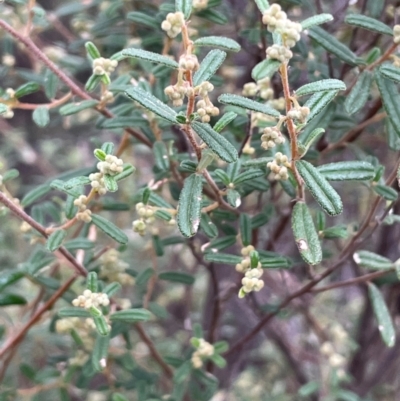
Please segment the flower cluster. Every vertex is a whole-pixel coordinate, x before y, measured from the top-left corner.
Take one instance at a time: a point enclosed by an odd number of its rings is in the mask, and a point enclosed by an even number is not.
[[[287,156],[282,154],[281,152],[277,152],[275,155],[275,159],[271,162],[267,163],[267,167],[271,169],[271,171],[275,174],[274,178],[277,180],[286,180],[289,178],[288,173],[288,167],[290,167],[290,164]]]
[[[253,268],[246,271],[245,277],[241,280],[242,286],[239,292],[239,298],[243,298],[249,293],[253,291],[260,291],[264,286],[264,281],[259,278],[263,275],[263,270],[260,266],[256,268]]]
[[[285,142],[285,138],[280,131],[278,127],[274,126],[276,127],[268,127],[264,128],[263,133],[261,137],[261,146],[262,148],[267,150],[274,147],[278,144],[281,144]]]
[[[95,324],[92,318],[81,319],[77,317],[69,317],[67,318],[63,318],[56,321],[55,328],[56,332],[62,334],[69,334],[73,330],[77,332],[84,345],[85,349],[92,349],[94,342],[94,338],[91,334],[95,331]]]
[[[165,20],[162,22],[161,26],[162,30],[166,31],[167,35],[171,38],[174,38],[181,33],[183,25],[185,24],[185,21],[184,16],[182,12],[178,12],[174,13],[168,13]]]
[[[282,12],[281,6],[277,4],[273,4],[267,9],[263,15],[262,22],[267,25],[268,30],[271,32],[277,33],[281,35],[285,46],[290,48],[295,46],[296,42],[300,40],[300,33],[302,30],[301,24],[292,21],[287,18],[287,14],[283,11]]]
[[[202,10],[208,7],[208,0],[193,0],[193,2],[192,4],[194,9],[198,11],[201,10]]]
[[[259,93],[259,96],[263,99],[267,100],[272,98],[273,96],[273,91],[271,87],[270,86],[270,79],[267,77],[261,80],[257,81],[257,83],[252,82],[246,83],[243,87],[242,93],[244,96],[248,96],[252,97]]]
[[[178,107],[182,106],[183,104],[183,100],[185,96],[191,96],[193,93],[193,88],[191,88],[188,82],[183,82],[183,80],[182,79],[180,83],[178,79],[178,83],[175,85],[171,85],[166,87],[164,91],[165,94],[172,100],[173,104],[173,106]]]
[[[220,112],[218,108],[214,106],[214,105],[209,98],[209,93],[215,88],[209,81],[205,81],[201,84],[195,88],[195,93],[202,98],[196,104],[197,113],[201,118],[202,122],[207,123],[210,121],[210,116],[218,116]]]
[[[267,48],[266,52],[268,60],[269,59],[275,59],[281,62],[281,63],[285,63],[289,61],[293,56],[293,54],[291,50],[284,46],[276,44],[273,45]]]
[[[80,295],[72,301],[72,303],[75,307],[79,307],[87,309],[93,308],[91,307],[108,306],[110,302],[110,301],[107,294],[103,293],[93,293],[91,290],[87,289],[83,292],[83,295]]]
[[[244,258],[243,258],[241,262],[242,263],[236,264],[235,268],[237,272],[244,273],[250,269],[250,253],[255,250],[254,246],[250,245],[243,248],[242,247],[241,253]],[[261,267],[260,263],[257,267]]]
[[[99,57],[101,58],[94,59],[93,62],[93,74],[96,75],[108,75],[112,73],[114,71],[118,64],[117,60],[105,59],[107,58]]]
[[[91,210],[87,209],[87,203],[88,199],[85,195],[81,195],[76,199],[74,201],[74,205],[79,208],[78,209],[78,213],[76,215],[77,220],[83,221],[87,223],[91,222],[91,214],[92,214]]]
[[[245,146],[243,147],[242,152],[243,154],[252,155],[255,153],[255,148],[251,146],[249,142],[246,142]]]
[[[115,99],[113,93],[110,91],[106,90],[101,96],[100,100],[102,104],[112,103]]]
[[[399,44],[400,42],[400,25],[398,24],[393,27],[393,39],[394,43]]]
[[[287,117],[296,120],[301,123],[304,123],[310,113],[310,109],[308,107],[304,106],[299,106],[295,105],[297,106],[291,110],[287,113]]]
[[[179,68],[180,68],[185,71],[197,71],[199,68],[199,64],[197,56],[193,54],[184,54],[180,57],[179,62]]]
[[[133,221],[132,227],[134,232],[136,232],[140,234],[138,235],[144,236],[146,232],[146,230],[147,224],[151,224],[155,221],[154,215],[155,211],[153,207],[149,205],[145,205],[141,202],[136,205],[136,210],[141,219]]]
[[[126,269],[129,267],[129,264],[120,259],[120,253],[115,249],[110,249],[100,257],[99,262],[100,260],[101,264],[99,275],[101,279],[106,279],[111,282],[119,282],[120,284],[133,285],[135,281],[133,277],[126,273]]]
[[[195,339],[198,341],[199,345],[197,346],[197,350],[192,354],[191,361],[194,368],[197,369],[201,368],[203,365],[203,358],[211,357],[214,353],[214,346],[203,339],[199,338],[201,339]]]
[[[89,179],[91,180],[91,185],[94,190],[100,195],[102,195],[106,194],[107,190],[105,186],[104,179],[104,177],[102,173],[93,173],[89,175]]]
[[[108,154],[105,158],[105,161],[102,161],[98,162],[97,167],[102,174],[108,174],[112,176],[122,172],[123,170],[123,160],[118,158],[117,156],[112,155]]]
[[[15,64],[15,57],[12,55],[8,53],[4,53],[2,57],[2,64],[5,66],[9,67],[13,67]]]

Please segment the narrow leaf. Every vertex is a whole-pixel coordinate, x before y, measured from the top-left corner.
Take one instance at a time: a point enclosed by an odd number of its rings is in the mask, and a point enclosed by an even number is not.
[[[187,19],[189,18],[192,11],[192,6],[193,0],[175,0],[175,7],[177,12],[182,12],[184,15],[185,19]]]
[[[194,75],[193,80],[195,87],[205,81],[208,81],[217,71],[224,61],[227,55],[224,51],[216,49],[212,49],[206,56],[202,61],[198,70]]]
[[[388,35],[393,36],[393,30],[389,26],[378,20],[374,18],[369,17],[365,15],[355,14],[350,14],[346,16],[345,21],[347,24],[355,26],[375,32]]]
[[[214,130],[219,133],[220,132],[231,122],[237,117],[237,113],[233,112],[234,111],[229,111],[222,116],[213,127]]]
[[[59,248],[61,246],[64,239],[67,233],[65,230],[56,230],[49,236],[46,242],[46,246],[49,251],[53,252]]]
[[[354,253],[353,258],[356,263],[361,266],[369,269],[382,270],[391,270],[394,266],[390,259],[387,258],[369,251],[363,250],[357,251],[359,252]]]
[[[133,323],[141,321],[147,321],[151,319],[152,315],[149,311],[145,309],[138,308],[136,309],[128,309],[116,312],[110,315],[110,320],[113,321],[122,321],[130,323]]]
[[[196,40],[194,43],[195,46],[204,46],[215,47],[220,48],[224,50],[228,50],[236,52],[240,51],[241,47],[235,40],[226,37],[218,36],[206,36],[208,37],[203,37]]]
[[[63,308],[58,311],[58,315],[61,317],[86,317],[84,318],[90,317],[90,313],[86,310],[81,308],[75,307],[71,307],[67,308]]]
[[[114,177],[107,174],[106,173],[103,177],[105,186],[108,192],[116,192],[118,189],[118,185]]]
[[[29,206],[42,197],[48,193],[51,189],[50,185],[46,184],[43,184],[33,189],[26,194],[21,201],[21,205],[25,207]]]
[[[310,113],[307,118],[308,123],[324,110],[329,104],[336,96],[339,91],[328,91],[318,92],[314,94],[308,99],[304,105],[305,106],[310,108]]]
[[[293,232],[298,249],[302,257],[308,264],[313,265],[319,264],[322,259],[322,251],[317,232],[315,228],[313,220],[307,206],[304,202],[297,202],[293,209],[292,216],[292,226]]]
[[[146,13],[135,11],[134,11],[127,13],[126,18],[129,20],[153,29],[153,30],[158,31],[161,29],[160,24],[157,20],[157,19],[151,16]]]
[[[350,65],[353,66],[357,65],[357,56],[345,45],[333,36],[321,28],[315,26],[309,29],[309,36],[329,52],[335,55],[340,59]]]
[[[154,158],[155,163],[158,168],[163,171],[168,171],[170,166],[167,150],[163,141],[156,141],[153,146],[153,150]]]
[[[375,175],[375,169],[373,165],[367,162],[363,161],[346,161],[344,162],[330,163],[318,167],[318,171],[329,181],[357,180],[372,180]]]
[[[198,135],[217,156],[221,159],[228,163],[231,163],[238,159],[238,155],[237,151],[233,145],[225,138],[221,135],[212,129],[210,125],[204,123],[194,122],[192,126],[194,130]]]
[[[325,212],[332,216],[340,214],[344,208],[340,197],[338,194],[319,171],[311,164],[305,161],[298,161],[296,165],[300,175],[303,179],[307,187],[317,202]]]
[[[195,278],[191,275],[187,273],[180,272],[176,272],[170,271],[172,272],[164,272],[159,274],[158,277],[161,280],[169,281],[183,284],[187,285],[191,285],[195,282]]]
[[[319,14],[308,18],[305,20],[301,22],[302,29],[305,30],[317,25],[320,25],[333,20],[333,16],[332,15],[327,13],[322,13],[324,14]]]
[[[260,103],[242,96],[230,94],[223,94],[219,96],[218,101],[221,103],[235,106],[246,109],[246,110],[250,110],[258,112],[275,117],[279,117],[280,113],[266,104]]]
[[[122,51],[122,56],[130,57],[150,62],[163,65],[170,68],[177,69],[179,68],[179,64],[174,60],[166,56],[155,53],[141,49],[130,48]]]
[[[242,258],[239,256],[223,253],[218,253],[208,252],[204,254],[204,260],[211,262],[219,263],[224,264],[235,265],[242,262]]]
[[[382,75],[384,77],[393,81],[397,83],[400,83],[400,68],[393,65],[393,64],[386,63],[382,65],[381,65],[379,69],[379,71]]]
[[[178,226],[182,234],[186,237],[190,237],[196,234],[200,223],[201,211],[202,187],[202,175],[197,174],[193,174],[184,181],[183,189],[180,194],[177,218]]]
[[[23,297],[19,295],[15,294],[0,294],[0,307],[12,305],[23,305],[27,303],[26,299]]]
[[[227,200],[230,205],[235,208],[238,208],[241,204],[241,196],[239,192],[233,189],[228,189],[227,192]]]
[[[89,272],[87,277],[86,280],[86,288],[92,292],[96,293],[98,290],[98,280],[97,273],[92,271],[93,272]]]
[[[89,177],[81,176],[79,177],[75,177],[71,179],[64,183],[65,190],[66,189],[72,189],[80,186],[87,185],[91,183],[91,179],[90,181]]]
[[[334,90],[337,91],[342,90],[346,90],[346,86],[344,82],[340,80],[334,79],[322,79],[324,80],[317,81],[310,83],[304,85],[295,91],[296,96],[302,96],[312,94],[318,92]]]
[[[240,216],[239,223],[241,238],[243,246],[246,246],[251,245],[252,237],[252,227],[251,220],[250,216],[244,213],[241,213]]]
[[[301,151],[301,156],[305,155],[308,150],[313,143],[321,136],[321,134],[325,132],[325,129],[321,128],[316,128],[307,136],[304,142],[305,143],[301,142],[298,143],[299,151]]]
[[[200,226],[200,227],[209,238],[214,238],[218,236],[218,229],[211,219],[207,213],[202,213],[201,217]]]
[[[382,338],[385,344],[389,347],[393,347],[395,344],[395,332],[391,316],[384,300],[378,288],[372,283],[368,283],[369,296],[373,307],[374,313],[378,323],[378,328]]]
[[[97,332],[102,336],[108,336],[110,329],[106,320],[104,316],[102,315],[98,316],[92,316],[94,322],[96,327]]]
[[[98,101],[96,100],[85,100],[81,102],[73,104],[67,104],[63,106],[59,109],[59,113],[64,116],[75,114],[86,109],[95,107],[98,103]]]
[[[91,59],[93,60],[101,57],[101,55],[98,49],[95,45],[95,44],[89,41],[85,43],[85,47],[88,54]]]
[[[278,70],[281,64],[279,60],[271,59],[265,59],[256,65],[252,70],[251,75],[254,80],[257,81],[261,80],[265,78],[271,78],[274,73]]]
[[[344,105],[345,105],[346,110],[349,114],[353,114],[362,109],[368,99],[372,83],[373,74],[369,71],[365,69],[359,76],[356,83],[346,98]]]
[[[237,175],[233,181],[233,183],[235,186],[246,182],[265,175],[264,171],[260,169],[249,169]]]
[[[18,99],[19,98],[23,96],[25,96],[38,91],[40,89],[40,85],[38,83],[34,82],[27,82],[19,87],[15,90],[14,97]]]
[[[38,127],[43,127],[47,126],[50,120],[49,115],[49,111],[47,107],[48,106],[38,106],[34,111],[32,115],[32,118],[36,125],[40,126]]]
[[[375,192],[380,196],[386,200],[391,201],[393,202],[397,200],[398,196],[398,192],[394,189],[391,187],[385,185],[381,185],[379,184],[377,185],[373,185],[372,187]]]
[[[98,335],[95,341],[93,348],[91,362],[92,360],[92,365],[95,371],[100,372],[106,367],[106,362],[108,350],[110,339],[109,335],[106,336],[102,335]]]
[[[106,234],[112,238],[116,241],[122,244],[126,244],[128,242],[128,238],[126,234],[120,229],[111,222],[101,216],[94,214],[91,215],[93,224],[94,224]]]

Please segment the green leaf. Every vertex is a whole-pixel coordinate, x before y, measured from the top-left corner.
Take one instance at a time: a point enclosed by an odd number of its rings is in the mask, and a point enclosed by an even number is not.
[[[26,194],[21,201],[21,205],[25,207],[27,207],[34,203],[37,200],[45,195],[49,192],[50,192],[51,188],[49,184],[43,184],[33,189]]]
[[[144,90],[139,87],[134,87],[125,91],[125,94],[132,99],[136,101],[144,107],[159,116],[163,118],[172,123],[176,123],[176,117],[177,113],[150,93]]]
[[[372,283],[368,283],[369,296],[371,301],[375,316],[377,320],[378,324],[378,328],[382,338],[385,344],[389,347],[393,347],[395,344],[395,332],[390,314],[387,307],[385,302],[378,288]]]
[[[307,187],[317,202],[325,212],[332,216],[340,214],[344,208],[340,197],[338,194],[319,171],[310,163],[303,160],[296,162],[297,168]]]
[[[169,159],[166,147],[165,146],[164,142],[160,141],[156,141],[153,146],[153,150],[154,158],[155,163],[158,168],[163,171],[168,171],[170,167]]]
[[[96,100],[84,100],[83,102],[71,104],[67,104],[63,106],[59,109],[59,113],[64,116],[75,114],[81,111],[91,108],[95,107],[98,103],[98,101]]]
[[[260,112],[264,114],[279,118],[280,117],[280,113],[266,104],[260,103],[242,96],[230,94],[223,94],[219,96],[218,101],[221,103],[235,106],[249,110]]]
[[[291,267],[291,263],[290,260],[284,257],[278,256],[271,256],[267,257],[267,258],[262,255],[262,252],[260,252],[261,256],[260,260],[262,268],[267,269],[287,269]]]
[[[362,109],[368,99],[372,83],[373,75],[370,71],[364,70],[359,76],[356,83],[346,98],[344,105],[345,105],[346,110],[349,114],[353,114]]]
[[[324,110],[329,104],[337,95],[338,91],[324,91],[322,92],[318,92],[314,94],[305,102],[304,106],[309,107],[310,109],[310,113],[307,118],[307,123],[308,123]]]
[[[95,44],[89,41],[85,43],[85,46],[88,56],[93,60],[101,57],[101,55],[98,49],[95,45]]]
[[[102,336],[108,336],[110,329],[106,320],[104,316],[102,315],[98,316],[94,316],[92,315],[93,320],[95,324],[97,332]]]
[[[161,280],[169,281],[183,284],[187,285],[191,285],[195,283],[195,278],[191,275],[186,273],[180,272],[176,272],[172,271],[170,272],[164,272],[159,274],[158,277]]]
[[[334,79],[322,79],[324,80],[317,81],[310,83],[304,85],[295,91],[295,95],[298,97],[315,93],[320,92],[335,90],[335,91],[346,90],[346,86],[344,82],[340,80]]]
[[[156,210],[154,214],[155,217],[165,221],[169,221],[173,218],[172,217],[171,213],[168,212],[163,210]]]
[[[193,0],[175,0],[175,7],[177,12],[182,12],[184,15],[185,19],[187,19],[189,18],[192,11],[192,6]]]
[[[111,142],[106,142],[101,146],[101,150],[107,155],[112,155],[114,152],[115,145]]]
[[[225,14],[216,10],[209,8],[206,9],[196,13],[196,16],[203,18],[216,24],[223,25],[227,24],[228,23],[228,19]]]
[[[114,176],[113,177],[116,182],[117,180],[117,182],[126,178],[133,174],[136,170],[136,168],[128,163],[123,165],[123,170],[122,172],[117,174]]]
[[[361,250],[353,254],[353,258],[356,263],[361,266],[369,269],[382,270],[388,270],[393,269],[394,265],[391,260],[387,258],[369,251]]]
[[[64,188],[67,189],[72,189],[81,186],[87,185],[91,183],[91,180],[89,179],[90,178],[85,176],[81,176],[79,177],[75,177],[69,180],[64,183]]]
[[[266,0],[255,0],[255,2],[257,5],[257,6],[262,14],[265,13],[265,12],[269,7],[270,6],[268,1]]]
[[[222,369],[227,366],[227,361],[221,356],[217,354],[215,354],[211,356],[210,359],[217,367]]]
[[[98,282],[97,273],[92,271],[93,272],[89,272],[86,279],[86,288],[92,292],[96,293],[98,290]]]
[[[101,372],[106,366],[106,360],[107,358],[110,339],[109,335],[103,336],[105,335],[98,335],[95,341],[93,348],[91,359],[93,368],[97,372]]]
[[[395,85],[389,80],[383,77],[383,75],[378,71],[375,75],[375,77],[378,87],[380,93],[382,98],[383,105],[394,128],[400,136],[400,97],[397,89]]]
[[[391,201],[393,202],[397,200],[398,196],[398,192],[394,189],[388,186],[379,184],[377,185],[373,185],[372,187],[375,192],[386,200]]]
[[[193,122],[192,125],[193,129],[198,135],[217,156],[224,161],[228,163],[231,163],[238,159],[238,154],[234,146],[224,137],[212,129],[210,125],[205,123]]]
[[[129,401],[123,394],[119,393],[113,393],[112,397],[112,401]]]
[[[99,149],[95,149],[94,152],[94,156],[100,161],[105,161],[105,159],[107,155],[104,151],[105,150]]]
[[[236,235],[227,235],[222,237],[214,239],[207,245],[206,246],[204,252],[217,252],[232,246],[236,243],[237,240]]]
[[[122,289],[122,285],[120,283],[116,282],[113,282],[109,284],[102,290],[102,293],[104,293],[108,295],[108,297],[112,297],[114,295]]]
[[[15,92],[14,97],[18,99],[19,98],[23,96],[25,96],[38,91],[40,89],[40,85],[38,83],[34,82],[27,82],[16,89]]]
[[[365,15],[355,14],[348,14],[345,19],[345,23],[375,32],[388,35],[393,36],[393,32],[392,28],[380,21],[374,18],[369,17]]]
[[[108,174],[105,174],[103,177],[105,186],[108,192],[116,192],[118,189],[118,185],[114,177]]]
[[[305,30],[317,25],[320,25],[333,20],[334,19],[332,15],[327,13],[322,13],[324,14],[320,14],[312,16],[301,22],[302,29]]]
[[[356,66],[358,62],[358,58],[347,46],[342,43],[337,39],[321,28],[314,26],[309,29],[309,36],[329,52],[337,56],[341,60],[352,66]]]
[[[202,61],[199,68],[194,75],[193,80],[194,85],[197,86],[204,82],[209,80],[217,71],[224,61],[227,55],[224,51],[216,49],[212,49],[206,56]]]
[[[260,169],[249,169],[237,175],[233,181],[233,183],[235,186],[246,182],[265,175],[264,171]]]
[[[280,65],[281,65],[280,61],[273,59],[265,59],[256,65],[252,70],[251,75],[254,80],[257,81],[261,80],[265,78],[271,78],[274,73],[279,70]]]
[[[393,81],[397,83],[400,83],[400,68],[395,66],[394,65],[389,63],[384,63],[386,64],[382,64],[379,68],[379,71],[382,76]]]
[[[251,245],[252,237],[252,229],[251,220],[250,216],[244,213],[241,213],[240,216],[239,223],[241,238],[243,246],[246,246]]]
[[[375,175],[375,169],[373,165],[367,162],[363,161],[347,161],[343,162],[331,163],[317,167],[318,171],[329,181],[359,180],[372,180]]]
[[[201,216],[200,227],[209,238],[214,238],[218,236],[218,229],[211,219],[207,213],[202,213]]]
[[[266,167],[267,163],[271,162],[274,159],[271,157],[265,157],[261,158],[258,158],[245,161],[242,163],[242,167],[244,168],[248,167],[251,168],[262,167]]]
[[[184,181],[183,189],[180,194],[177,218],[178,227],[183,236],[190,237],[196,234],[200,223],[201,211],[202,187],[202,175],[198,174],[193,174]]]
[[[218,36],[208,36],[206,37],[202,37],[198,39],[194,42],[194,45],[199,47],[202,46],[217,47],[225,50],[237,52],[240,51],[241,47],[235,40],[226,37]]]
[[[101,216],[94,214],[91,215],[92,219],[92,223],[94,224],[106,234],[112,238],[116,241],[122,244],[126,244],[128,242],[128,238],[126,234],[120,229],[112,223],[106,219]]]
[[[20,174],[18,170],[16,169],[11,169],[7,171],[3,174],[3,183],[7,182],[8,181],[12,180],[18,177],[19,177]]]
[[[63,308],[58,311],[58,315],[61,317],[86,317],[84,318],[90,317],[90,313],[85,309],[80,308],[76,307],[73,308],[71,307],[67,308]]]
[[[129,20],[137,23],[151,28],[157,32],[161,30],[160,24],[157,20],[157,19],[151,16],[146,13],[135,11],[134,11],[127,13],[126,18]]]
[[[59,82],[59,78],[49,69],[46,69],[44,76],[44,85],[45,93],[48,99],[54,99],[56,95]]]
[[[241,263],[242,259],[240,256],[233,255],[224,253],[218,253],[208,252],[204,254],[204,260],[217,263],[224,264],[237,265],[235,264]]]
[[[64,230],[56,230],[49,236],[46,242],[46,247],[49,251],[53,252],[55,251],[61,246],[64,239],[67,234],[68,233]]]
[[[10,270],[6,271],[2,270],[2,273],[0,277],[0,291],[2,291],[8,286],[14,283],[15,283],[25,276],[24,272],[20,271],[12,271]]]
[[[307,206],[304,202],[297,202],[293,209],[292,216],[292,229],[298,249],[303,259],[310,265],[318,265],[322,260],[322,251],[317,232],[314,225],[312,218]]]
[[[43,127],[47,126],[50,120],[49,115],[49,111],[47,106],[38,106],[34,111],[32,115],[33,120],[38,127]]]
[[[299,142],[298,145],[299,150],[301,154],[301,156],[304,156],[307,152],[312,144],[321,136],[321,134],[325,132],[325,129],[321,128],[316,128],[307,136],[304,142]]]
[[[136,309],[126,309],[121,311],[115,312],[114,313],[110,315],[110,320],[113,321],[121,321],[129,323],[133,323],[143,321],[147,321],[151,319],[152,315],[149,311],[145,309],[138,308]]]
[[[227,200],[230,205],[235,208],[238,208],[241,204],[241,196],[239,192],[233,189],[228,189],[227,192]]]
[[[103,122],[100,125],[101,128],[106,129],[111,129],[124,128],[132,126],[139,125],[144,122],[143,117],[139,116],[125,116],[127,117],[122,116],[118,116],[118,117],[107,119]]]
[[[226,113],[215,123],[215,124],[213,127],[214,131],[218,132],[219,133],[231,122],[237,117],[237,113],[233,112],[234,111],[230,111]]]
[[[15,294],[0,294],[0,307],[12,305],[23,305],[27,303],[26,299],[23,297],[19,295]]]
[[[122,56],[130,57],[150,62],[163,65],[170,68],[177,69],[179,68],[179,64],[174,60],[166,56],[155,53],[141,49],[130,48],[122,51]]]

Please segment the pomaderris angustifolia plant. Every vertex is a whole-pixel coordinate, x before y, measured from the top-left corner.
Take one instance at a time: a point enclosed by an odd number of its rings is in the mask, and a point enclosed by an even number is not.
[[[396,368],[400,360],[396,339],[398,316],[400,206],[398,202],[400,134],[400,27],[397,23],[400,7],[396,1],[251,0],[73,1],[6,0],[0,3],[0,311],[0,400],[178,401],[267,400],[394,400],[400,391]]]

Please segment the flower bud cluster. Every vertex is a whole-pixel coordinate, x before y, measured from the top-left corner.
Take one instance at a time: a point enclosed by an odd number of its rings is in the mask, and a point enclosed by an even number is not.
[[[337,352],[336,352],[332,343],[328,342],[324,342],[320,347],[320,351],[322,355],[328,358],[329,365],[334,368],[340,368],[344,366],[346,362],[346,358]]]
[[[274,148],[277,144],[281,144],[285,142],[285,138],[277,127],[276,126],[274,127],[265,127],[263,131],[263,135],[261,137],[261,146],[262,148],[267,150],[271,148]]]
[[[183,25],[185,24],[185,20],[184,16],[182,12],[178,12],[174,13],[168,13],[165,20],[162,22],[161,26],[162,30],[166,31],[167,35],[171,38],[174,38],[181,33]]]
[[[105,104],[112,103],[115,99],[113,93],[110,91],[107,90],[102,94],[100,99],[101,103]]]
[[[208,0],[193,0],[193,4],[192,2],[193,8],[197,11],[202,10],[208,7]]]
[[[91,335],[95,330],[95,324],[92,318],[81,319],[77,317],[70,317],[66,318],[63,318],[56,321],[55,328],[56,332],[60,334],[69,334],[73,329],[77,332],[83,343],[86,349],[92,349],[94,342],[94,336]]]
[[[112,176],[113,176],[123,171],[123,160],[118,158],[117,156],[111,155],[109,154],[105,156],[105,161],[102,161],[98,162],[97,167],[102,174],[108,174]]]
[[[112,73],[118,65],[118,61],[116,60],[107,59],[102,57],[98,58],[93,60],[93,74],[96,75],[103,75],[107,74],[108,75]]]
[[[139,235],[144,236],[146,232],[147,224],[152,224],[155,220],[154,215],[155,211],[153,207],[149,205],[145,205],[141,202],[136,205],[136,210],[141,219],[133,221],[132,225],[133,231],[139,233]]]
[[[30,224],[25,221],[23,221],[20,226],[20,231],[23,233],[27,233],[32,230],[32,228]]]
[[[83,295],[80,295],[72,301],[72,303],[75,307],[79,307],[87,309],[90,309],[91,307],[108,306],[110,303],[110,301],[107,294],[103,293],[93,293],[91,290],[87,289],[83,292]]]
[[[399,44],[400,42],[400,25],[398,24],[393,27],[393,39],[394,43]]]
[[[180,57],[179,62],[179,68],[180,68],[185,71],[197,71],[199,68],[199,64],[197,56],[193,54],[184,54]]]
[[[8,53],[4,53],[2,57],[2,64],[5,66],[9,67],[13,67],[15,65],[15,61],[16,61],[14,56]]]
[[[263,269],[260,267],[250,269],[245,272],[245,277],[241,280],[242,286],[239,293],[239,297],[242,298],[249,293],[254,291],[259,292],[264,286],[264,281],[260,278],[263,273]]]
[[[92,221],[91,214],[92,214],[91,210],[87,209],[87,203],[88,199],[85,195],[81,195],[76,199],[74,201],[74,205],[79,208],[78,209],[78,213],[76,215],[77,220],[82,221],[88,223]]]
[[[165,88],[164,93],[172,100],[173,104],[173,106],[178,107],[182,106],[183,105],[183,101],[185,96],[191,96],[193,93],[193,88],[191,88],[188,82],[183,82],[183,80],[180,84],[179,82],[175,85],[171,85]]]
[[[243,86],[242,94],[245,96],[254,97],[259,91],[259,96],[263,99],[267,100],[273,97],[273,91],[270,87],[270,79],[267,77],[263,79],[256,82],[258,83],[251,82],[247,83]]]
[[[191,361],[194,368],[197,369],[201,368],[203,365],[203,358],[211,357],[214,353],[214,346],[203,339],[198,339],[199,343],[199,346],[198,346],[196,351],[192,354]]]
[[[242,152],[243,154],[252,155],[255,153],[255,148],[251,146],[250,146],[249,142],[246,142],[245,146],[243,147]]]
[[[244,258],[242,259],[241,263],[237,264],[236,264],[235,268],[237,272],[244,273],[250,269],[250,253],[255,250],[254,246],[250,245],[243,248],[242,247],[241,253]],[[258,267],[262,267],[260,263]]]
[[[282,12],[281,6],[277,4],[273,4],[267,9],[263,15],[262,22],[267,25],[268,31],[280,34],[282,36],[283,42],[286,46],[290,48],[295,46],[296,42],[300,40],[300,33],[302,30],[301,24],[292,21],[287,18],[287,14],[283,11]]]
[[[100,195],[103,195],[107,193],[107,190],[105,186],[103,174],[101,173],[93,173],[89,175],[89,179],[91,180],[91,185],[94,190]]]
[[[198,114],[201,118],[202,122],[207,123],[210,121],[211,116],[218,116],[220,112],[219,110],[211,101],[208,94],[215,88],[210,82],[206,81],[195,88],[195,93],[199,95],[202,98],[196,104],[196,110]]]
[[[287,113],[287,117],[299,121],[300,123],[304,123],[310,113],[310,109],[309,108],[305,106],[301,107],[300,106],[291,110]]]
[[[266,52],[268,60],[269,59],[275,59],[281,62],[281,63],[285,63],[289,61],[293,56],[293,55],[292,51],[287,48],[287,47],[276,44],[273,45],[267,48]]]
[[[99,260],[101,264],[99,275],[100,278],[105,279],[111,282],[119,282],[120,284],[133,285],[135,282],[134,278],[127,273],[126,274],[126,270],[129,266],[129,264],[120,259],[120,253],[115,249],[111,249],[105,253],[101,256]]]
[[[14,111],[8,106],[7,105],[7,110],[1,114],[1,118],[2,117],[6,119],[10,119],[14,117]]]
[[[288,173],[288,167],[290,167],[290,164],[286,155],[284,155],[280,152],[279,152],[275,154],[275,159],[271,162],[267,163],[267,167],[271,169],[271,171],[275,174],[274,178],[277,180],[286,180],[289,178]]]

